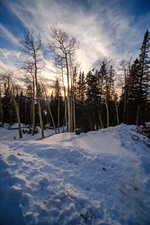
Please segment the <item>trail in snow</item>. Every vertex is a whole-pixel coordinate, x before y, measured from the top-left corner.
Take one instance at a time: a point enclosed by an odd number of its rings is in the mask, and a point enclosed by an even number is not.
[[[61,134],[50,137],[41,141],[16,141],[10,142],[5,140],[1,141],[0,150],[0,213],[0,225],[22,225],[26,224],[30,225],[78,225],[82,224],[101,225],[150,225],[150,150],[144,143],[144,137],[136,133],[133,127],[122,125],[115,128],[110,128],[95,132],[91,132],[77,136],[73,134]],[[137,136],[138,140],[133,140],[133,135]]]

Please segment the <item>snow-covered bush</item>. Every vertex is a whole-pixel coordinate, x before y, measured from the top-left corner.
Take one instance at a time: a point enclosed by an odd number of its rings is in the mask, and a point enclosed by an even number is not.
[[[142,126],[137,127],[137,132],[139,132],[139,133],[144,135],[148,137],[149,139],[150,137],[150,123],[146,122],[148,123],[145,123],[145,125],[140,125]]]

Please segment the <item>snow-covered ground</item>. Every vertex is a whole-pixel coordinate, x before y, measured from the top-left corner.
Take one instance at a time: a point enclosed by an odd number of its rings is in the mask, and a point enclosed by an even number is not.
[[[136,133],[134,126],[120,125],[120,126],[80,135],[66,133],[54,135],[43,140],[31,140],[30,136],[26,135],[23,140],[13,140],[16,130],[9,131],[4,128],[0,128],[0,225],[98,225],[150,225],[150,141],[145,137]]]

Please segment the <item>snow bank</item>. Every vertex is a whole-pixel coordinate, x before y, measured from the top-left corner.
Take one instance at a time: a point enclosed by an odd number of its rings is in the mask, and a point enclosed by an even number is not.
[[[94,225],[150,225],[150,148],[144,143],[148,143],[148,139],[136,133],[134,126],[121,125],[114,128],[110,128],[77,136],[73,134],[59,134],[40,141],[31,140],[15,141],[3,140],[1,132],[0,152],[0,225],[73,225],[87,224]]]

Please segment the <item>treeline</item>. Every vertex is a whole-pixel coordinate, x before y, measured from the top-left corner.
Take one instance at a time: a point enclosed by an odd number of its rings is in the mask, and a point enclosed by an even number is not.
[[[110,61],[106,60],[101,61],[98,69],[93,69],[87,73],[80,71],[78,66],[75,62],[75,54],[78,44],[75,38],[71,37],[60,29],[52,29],[52,39],[48,46],[49,51],[54,59],[56,65],[60,72],[58,77],[52,87],[49,87],[46,80],[39,75],[43,69],[42,46],[40,38],[36,38],[32,33],[26,33],[21,50],[24,56],[24,59],[21,66],[21,71],[24,71],[24,76],[19,82],[16,76],[12,72],[1,73],[0,90],[0,121],[2,126],[6,123],[12,124],[17,122],[19,129],[19,136],[22,137],[22,131],[21,124],[29,125],[32,135],[35,135],[36,126],[40,126],[41,130],[41,137],[44,138],[44,130],[46,127],[53,128],[56,133],[63,131],[67,131],[71,132],[79,130],[84,131],[95,130],[124,123],[140,125],[150,120],[150,33],[146,31],[140,51],[139,57],[132,62],[122,63],[122,67],[123,82],[121,87],[115,85],[120,78],[114,67]],[[23,85],[19,84],[21,81]],[[121,92],[119,97],[119,92]]]

